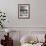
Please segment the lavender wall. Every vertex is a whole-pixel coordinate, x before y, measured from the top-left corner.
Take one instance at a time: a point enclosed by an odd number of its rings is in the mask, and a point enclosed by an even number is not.
[[[8,22],[4,25],[7,27],[46,27],[46,7],[45,3],[46,5],[46,0],[0,0],[0,9],[5,12],[6,12],[7,18],[9,22]],[[30,19],[18,19],[18,4],[27,4],[25,3],[30,4]]]

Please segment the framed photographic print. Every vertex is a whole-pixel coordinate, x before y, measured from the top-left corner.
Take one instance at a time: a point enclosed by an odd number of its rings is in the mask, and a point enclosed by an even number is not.
[[[30,4],[18,4],[18,18],[21,19],[29,19],[30,17]]]

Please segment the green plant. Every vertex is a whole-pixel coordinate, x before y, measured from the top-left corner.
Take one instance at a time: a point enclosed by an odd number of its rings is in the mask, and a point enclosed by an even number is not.
[[[6,19],[6,16],[4,12],[0,11],[0,27],[3,28],[5,26],[3,26]]]

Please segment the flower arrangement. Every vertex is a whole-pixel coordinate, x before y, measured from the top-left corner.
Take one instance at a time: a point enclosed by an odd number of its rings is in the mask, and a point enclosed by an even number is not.
[[[4,23],[6,19],[6,16],[4,12],[0,11],[0,27],[3,28],[4,27]]]

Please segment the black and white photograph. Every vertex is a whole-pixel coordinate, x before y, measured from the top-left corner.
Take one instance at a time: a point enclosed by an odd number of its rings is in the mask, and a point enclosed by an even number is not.
[[[29,19],[30,17],[30,4],[18,4],[18,18],[23,19]]]

